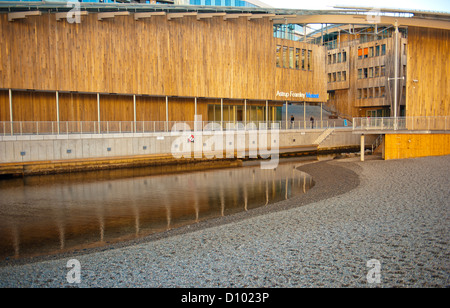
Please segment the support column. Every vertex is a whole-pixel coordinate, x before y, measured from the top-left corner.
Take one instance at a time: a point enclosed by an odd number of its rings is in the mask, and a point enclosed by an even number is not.
[[[223,98],[221,98],[221,128],[223,131]]]
[[[197,114],[197,97],[195,97],[194,106],[194,119],[195,121],[195,117]]]
[[[286,131],[288,128],[288,101],[286,101],[286,106],[285,115],[285,119]]]
[[[360,158],[361,156],[361,161],[364,162],[365,146],[365,137],[363,133],[361,136],[361,151]]]
[[[321,118],[321,128],[323,128],[323,103],[321,103],[321,110],[320,114]]]
[[[304,129],[306,129],[306,102],[304,102],[303,106],[304,104],[303,117],[304,125]]]
[[[9,89],[9,101],[10,117],[11,131],[11,135],[15,134],[14,133],[13,124],[13,115],[12,98],[12,91],[13,90]]]
[[[134,119],[134,133],[138,132],[137,131],[136,122],[137,122],[136,109],[136,95],[133,95],[133,103]]]
[[[395,51],[394,78],[394,126],[396,129],[397,119],[397,114],[398,96],[397,98],[398,90],[398,64],[399,60],[398,49],[398,37],[399,33],[398,28],[398,24],[396,20],[395,25]]]
[[[97,93],[97,104],[98,120],[98,132],[100,135],[101,131],[101,125],[100,108],[100,95],[101,94]]]
[[[166,96],[166,131],[170,130],[169,129],[168,126],[169,128],[169,116],[168,101],[168,96]]]
[[[57,124],[57,132],[58,136],[60,132],[60,120],[59,103],[59,93],[60,92],[56,91],[56,108]]]
[[[245,98],[244,103],[244,124],[246,128],[247,125],[247,101]]]

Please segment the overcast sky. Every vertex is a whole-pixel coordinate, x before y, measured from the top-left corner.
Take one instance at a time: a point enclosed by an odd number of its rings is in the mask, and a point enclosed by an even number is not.
[[[388,0],[366,1],[365,2],[353,0],[275,0],[260,0],[263,2],[271,6],[278,8],[307,9],[330,9],[334,6],[340,6],[338,5],[346,6],[369,7],[379,8],[402,9],[435,11],[448,12],[450,13],[450,0],[396,0],[398,1]]]

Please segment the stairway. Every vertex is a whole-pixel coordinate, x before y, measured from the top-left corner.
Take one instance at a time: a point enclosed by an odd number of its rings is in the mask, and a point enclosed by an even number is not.
[[[324,141],[334,132],[334,128],[327,128],[321,133],[313,143],[315,145],[319,145]]]

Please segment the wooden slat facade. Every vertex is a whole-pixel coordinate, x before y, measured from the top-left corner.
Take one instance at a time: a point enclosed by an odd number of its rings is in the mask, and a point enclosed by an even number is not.
[[[317,46],[273,38],[273,22],[268,18],[250,19],[243,17],[225,20],[221,17],[198,19],[194,15],[170,20],[165,16],[154,16],[135,20],[132,14],[98,21],[97,14],[82,15],[80,24],[70,24],[64,19],[57,21],[54,14],[44,13],[40,16],[32,16],[9,23],[6,14],[0,14],[0,33],[3,41],[0,47],[0,89],[14,89],[15,121],[56,121],[55,91],[60,91],[60,121],[94,121],[98,119],[96,93],[100,93],[100,118],[106,121],[133,120],[133,94],[137,97],[137,119],[165,121],[165,96],[170,96],[169,119],[174,121],[193,120],[194,108],[194,98],[252,100],[264,106],[267,99],[273,105],[278,105],[287,100],[314,102],[326,102],[326,82],[322,77],[325,71],[323,49]],[[306,71],[276,67],[276,43],[312,51],[312,71]],[[319,94],[319,98],[289,98],[277,97],[277,91],[309,92]],[[9,120],[8,91],[2,91],[0,101],[1,120]],[[207,105],[198,104],[198,111],[207,117]],[[25,99],[34,107],[23,110],[26,106]],[[25,94],[21,90],[37,90]]]
[[[407,116],[450,116],[450,80],[449,76],[450,68],[450,31],[433,29],[410,27],[408,31],[408,50],[407,55],[408,59],[407,76],[406,112]]]

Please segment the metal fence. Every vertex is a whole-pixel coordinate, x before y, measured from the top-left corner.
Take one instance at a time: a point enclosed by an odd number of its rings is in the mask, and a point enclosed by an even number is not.
[[[440,117],[401,117],[395,118],[391,117],[389,118],[377,117],[353,118],[353,130],[404,130],[419,131],[423,130],[430,131],[445,131],[449,130],[450,126],[450,117],[442,116]]]
[[[257,130],[271,130],[275,129],[284,130],[297,130],[320,129],[343,127],[351,127],[351,123],[341,119],[331,120],[305,121],[247,122],[231,122],[225,121],[221,122],[191,121],[98,121],[20,121],[9,122],[9,121],[0,122],[0,136],[30,135],[56,135],[79,134],[98,134],[151,133],[155,133],[179,131],[234,131]]]

